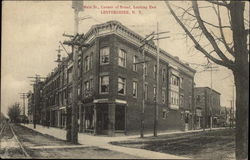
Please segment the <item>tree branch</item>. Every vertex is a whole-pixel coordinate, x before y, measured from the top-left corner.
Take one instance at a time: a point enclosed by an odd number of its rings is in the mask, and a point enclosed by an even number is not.
[[[198,5],[197,1],[192,1],[192,4],[194,12],[195,15],[201,29],[206,37],[209,41],[213,47],[218,56],[220,57],[222,61],[224,61],[227,65],[232,67],[234,63],[232,62],[234,61],[229,60],[222,52],[215,41],[213,37],[208,31],[203,22],[200,16],[200,11],[199,13]]]
[[[205,0],[208,1],[210,3],[220,5],[218,6],[223,6],[227,8],[229,8],[230,5],[226,3],[226,1],[219,2],[218,0]]]
[[[227,50],[231,55],[235,57],[235,54],[232,49],[228,46],[226,41],[225,38],[223,31],[223,30],[221,27],[219,28],[222,40],[222,42]],[[221,18],[220,13],[219,5],[217,5],[218,14],[215,8],[215,12],[216,12],[218,18],[219,26],[222,26]]]
[[[176,6],[174,7],[178,8],[184,11],[182,15],[181,14],[181,18],[182,16],[183,18],[186,13],[191,16],[196,18],[196,16],[187,11],[191,8],[185,9],[184,8],[174,5],[172,6]],[[220,27],[225,28],[230,28],[231,30],[231,26],[218,26],[206,21],[202,20],[203,22],[204,23],[213,27],[218,28]]]
[[[195,48],[204,54],[204,55],[215,63],[226,67],[231,69],[232,67],[232,65],[221,60],[217,59],[211,55],[203,48],[201,46],[193,36],[188,30],[182,22],[180,21],[171,7],[168,1],[165,0],[165,2],[168,8],[173,16],[177,22],[183,29],[187,35],[188,35],[195,45]]]

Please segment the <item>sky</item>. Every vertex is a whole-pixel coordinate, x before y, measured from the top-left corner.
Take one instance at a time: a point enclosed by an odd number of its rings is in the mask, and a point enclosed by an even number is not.
[[[9,106],[16,102],[22,103],[19,93],[27,92],[32,89],[31,82],[27,77],[36,75],[47,76],[57,64],[54,62],[57,57],[57,51],[60,41],[66,40],[62,33],[73,34],[74,23],[73,16],[73,10],[71,7],[71,1],[2,1],[2,35],[1,64],[1,111],[6,115]],[[172,55],[179,57],[181,61],[198,64],[203,64],[207,62],[203,55],[191,47],[192,43],[183,37],[183,31],[171,15],[163,1],[150,2],[148,1],[126,1],[84,1],[85,9],[80,14],[81,17],[88,16],[92,17],[80,22],[79,29],[79,33],[86,33],[92,25],[103,23],[112,20],[117,20],[127,27],[143,36],[155,31],[157,22],[159,22],[159,30],[171,32],[163,36],[170,36],[170,38],[160,40],[160,47]],[[221,106],[230,107],[230,101],[233,97],[234,84],[233,79],[232,72],[224,67],[218,66],[218,69],[212,73],[212,88],[221,93]],[[201,72],[202,68],[195,65],[190,66],[198,71],[195,76],[195,82],[197,87],[210,87],[211,82],[210,71]],[[124,10],[135,11],[135,14],[103,14],[102,12],[106,10],[115,10],[117,6],[130,7],[130,9],[119,9]],[[64,51],[61,56],[67,56]],[[115,9],[107,9],[112,7]],[[26,101],[26,109],[27,107],[27,99]],[[94,5],[98,8],[93,8]]]

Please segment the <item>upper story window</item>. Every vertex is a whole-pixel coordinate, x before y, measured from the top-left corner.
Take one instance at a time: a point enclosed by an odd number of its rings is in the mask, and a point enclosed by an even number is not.
[[[108,93],[109,91],[109,76],[101,76],[100,79],[100,93]]]
[[[101,49],[100,50],[100,64],[109,64],[110,58],[109,57],[110,51],[109,47],[105,47]]]
[[[179,81],[180,85],[179,83],[181,89],[182,87],[183,89],[183,80],[182,76],[179,80],[180,82]]]
[[[162,70],[162,81],[165,82],[166,78],[166,73],[165,75],[166,72],[164,68]]]
[[[68,83],[72,82],[72,69],[71,67],[68,71]]]
[[[183,108],[184,104],[184,95],[180,95],[179,100],[180,106],[182,106]]]
[[[78,61],[77,74],[78,78],[81,77],[81,61]]]
[[[91,70],[90,69],[90,56],[86,56],[84,60],[85,67],[85,71]]]
[[[125,83],[125,78],[118,77],[118,94],[125,94],[125,86],[126,88]]]
[[[133,71],[137,71],[137,63],[136,65],[138,57],[137,56],[133,56]]]
[[[176,92],[171,91],[170,94],[171,100],[171,104],[175,105],[179,105],[179,94]]]
[[[157,74],[157,65],[154,65],[154,77],[156,80]]]
[[[89,83],[90,81],[90,90],[92,90],[94,85],[93,83],[93,79],[90,79]]]
[[[119,48],[118,59],[118,64],[119,66],[126,67],[126,52],[124,50],[120,49]]]
[[[179,86],[179,82],[180,80],[178,79],[180,78],[174,75],[172,75],[171,78],[171,84],[174,85]]]
[[[84,92],[89,91],[90,87],[90,85],[89,81],[86,81],[84,84],[84,91],[86,91]]]
[[[163,109],[162,116],[163,119],[166,119],[167,118],[168,112],[166,109]]]
[[[91,91],[93,88],[93,79],[89,79],[91,80],[84,82],[83,87],[83,95],[84,93],[86,97],[91,95]]]
[[[164,104],[166,100],[165,92],[166,91],[162,90],[162,103]]]
[[[133,97],[136,98],[137,96],[138,85],[137,82],[134,81],[133,84]]]
[[[82,84],[79,84],[77,87],[77,91],[78,97],[81,93],[81,88]]]
[[[90,56],[89,69],[92,69],[93,59],[93,52],[91,52]]]
[[[200,103],[201,99],[201,97],[202,96],[198,95],[196,97],[196,104]]]

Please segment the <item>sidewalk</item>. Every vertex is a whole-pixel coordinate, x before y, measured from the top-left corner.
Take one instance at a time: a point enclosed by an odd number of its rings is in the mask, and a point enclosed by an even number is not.
[[[189,159],[189,158],[163,153],[151,151],[143,149],[129,148],[110,144],[110,142],[128,140],[139,137],[139,135],[127,136],[105,137],[107,136],[96,136],[90,135],[83,133],[79,133],[78,135],[78,139],[79,143],[83,145],[90,146],[98,147],[111,150],[114,151],[122,152],[123,153],[132,155],[147,159]],[[33,128],[33,124],[23,125],[22,123],[22,125],[41,133],[56,137],[57,138],[64,140],[66,140],[66,130],[56,128],[52,127],[47,128],[40,125],[36,125],[36,129]],[[157,135],[163,135],[181,133],[199,132],[203,130],[202,129],[200,130],[195,130],[183,132],[183,131],[168,132],[164,133],[160,133]],[[153,135],[151,134],[145,134],[145,137],[149,137]],[[213,130],[218,129],[224,129],[222,128],[213,128]],[[210,129],[205,129],[208,130]]]

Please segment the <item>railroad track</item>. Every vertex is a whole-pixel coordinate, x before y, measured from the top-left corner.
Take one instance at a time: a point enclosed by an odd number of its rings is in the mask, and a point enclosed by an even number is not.
[[[7,123],[5,123],[0,132],[0,158],[31,158],[25,149],[22,144],[17,137],[13,128],[11,124]]]
[[[2,133],[6,125],[6,123],[4,123],[0,131],[0,138],[2,135]]]

